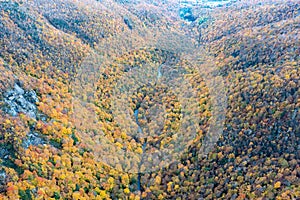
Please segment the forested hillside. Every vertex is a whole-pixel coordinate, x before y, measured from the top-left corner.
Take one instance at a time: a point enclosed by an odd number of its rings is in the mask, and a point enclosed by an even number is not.
[[[300,197],[300,100],[299,96],[300,56],[300,4],[299,0],[231,1],[215,6],[204,2],[193,5],[185,5],[172,1],[53,0],[21,1],[0,1],[0,163],[0,199],[296,199]]]

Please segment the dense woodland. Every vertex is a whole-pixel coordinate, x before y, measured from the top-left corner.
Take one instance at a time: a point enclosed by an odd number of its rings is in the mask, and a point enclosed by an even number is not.
[[[200,5],[192,9],[192,17],[186,18],[179,15],[179,6],[170,1],[97,1],[49,0],[27,1],[0,1],[0,72],[0,199],[209,199],[296,199],[300,197],[300,100],[299,96],[300,58],[300,3],[296,0],[240,1],[214,8]],[[217,126],[223,130],[206,156],[202,154],[203,144]],[[123,85],[135,86],[135,81],[154,79],[158,82],[139,85],[135,92],[122,96]],[[147,159],[147,152],[163,152],[174,157],[163,161]],[[130,79],[125,78],[134,70],[146,73]],[[221,103],[215,103],[222,91],[226,97]],[[199,57],[198,62],[190,62],[190,53]],[[224,115],[224,120],[217,121],[214,117],[215,113]],[[139,128],[142,137],[130,134]],[[113,153],[123,151],[130,159]],[[163,114],[156,106],[165,105]],[[211,79],[218,78],[224,81],[214,83]],[[188,95],[190,88],[196,96]],[[125,101],[117,101],[118,97],[124,97]]]

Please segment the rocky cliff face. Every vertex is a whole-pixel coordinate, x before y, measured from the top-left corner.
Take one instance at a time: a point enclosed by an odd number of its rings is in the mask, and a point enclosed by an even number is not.
[[[4,107],[4,111],[11,115],[15,117],[20,113],[23,113],[34,119],[36,119],[37,118],[36,113],[37,113],[37,109],[35,104],[38,102],[38,98],[36,94],[33,90],[29,91],[25,91],[18,83],[14,83],[14,88],[4,93],[4,101],[6,105],[6,107]]]
[[[39,101],[36,93],[33,89],[28,91],[22,88],[22,84],[17,80],[12,89],[8,90],[9,91],[4,92],[3,97],[4,106],[3,107],[3,111],[8,114],[14,117],[18,117],[20,113],[27,115],[30,119],[36,120],[40,119],[44,121],[46,120],[46,117],[39,112],[36,105]],[[30,130],[27,135],[23,142],[22,146],[27,149],[31,144],[36,146],[42,144],[45,142],[37,132],[34,132],[34,127],[30,127]],[[0,151],[0,159],[7,159],[9,155],[9,150],[2,148]]]

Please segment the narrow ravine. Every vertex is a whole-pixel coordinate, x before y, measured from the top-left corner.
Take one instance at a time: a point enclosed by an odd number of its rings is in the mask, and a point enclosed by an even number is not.
[[[138,130],[139,134],[142,134],[142,130],[139,123],[138,118],[138,113],[139,115],[138,107],[135,111],[134,109],[134,114],[136,123],[138,126]]]
[[[163,64],[162,64],[158,67],[157,74],[157,80],[159,80],[160,79],[162,75],[161,71]]]
[[[141,167],[143,163],[144,159],[144,153],[146,149],[147,145],[147,138],[144,138],[144,141],[142,147],[143,152],[142,155],[141,160],[138,166],[138,170],[137,187],[138,191],[140,191],[142,195],[143,189],[141,186],[141,177],[143,173],[141,171]],[[141,127],[139,121],[139,116],[138,118],[139,112],[139,107],[136,107],[135,111],[134,109],[134,113],[135,121],[138,127],[138,131],[140,136],[144,135]],[[157,82],[162,77],[162,73],[161,70],[164,63],[163,63],[158,67],[157,72]]]
[[[141,160],[138,166],[138,173],[137,184],[138,192],[139,190],[142,194],[141,179],[142,174],[141,170],[141,167],[143,163],[144,157],[144,155],[143,155],[145,151],[147,144],[147,139],[146,137],[142,146],[143,153],[142,156]],[[143,133],[142,129],[138,120],[138,116],[139,112],[138,109],[140,108],[138,108],[134,110],[134,114],[136,122],[136,123],[138,126],[138,131],[141,137],[143,134]]]

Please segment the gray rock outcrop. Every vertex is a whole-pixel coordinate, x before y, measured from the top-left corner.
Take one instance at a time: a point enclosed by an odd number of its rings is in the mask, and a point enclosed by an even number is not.
[[[36,119],[36,115],[37,111],[36,103],[38,102],[38,98],[36,94],[33,90],[31,91],[26,91],[19,86],[16,82],[13,89],[9,91],[4,94],[4,101],[6,104],[6,108],[5,106],[4,111],[13,116],[17,116],[19,113],[23,113],[34,119]]]
[[[14,83],[14,87],[10,90],[4,93],[3,98],[5,105],[3,110],[12,116],[17,117],[20,113],[24,113],[25,114],[31,118],[36,120],[40,119],[45,122],[46,118],[44,114],[39,113],[37,108],[36,103],[39,102],[36,92],[32,90],[28,91],[24,90],[19,82]],[[22,147],[27,148],[31,145],[37,146],[38,145],[46,143],[38,133],[34,131],[34,127],[30,127],[30,131],[27,135],[23,142]],[[1,153],[1,148],[0,151],[0,158],[2,158]],[[3,151],[5,150],[4,148]]]

